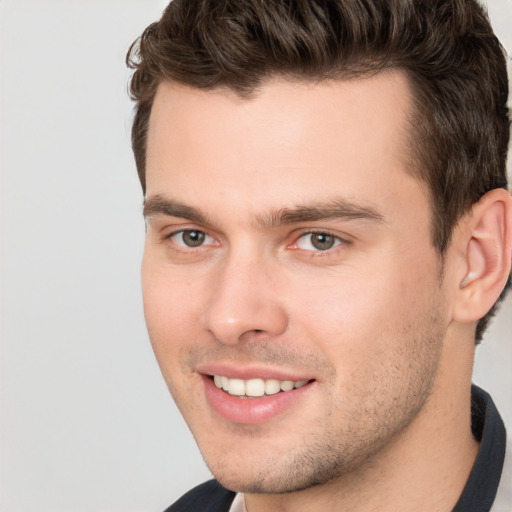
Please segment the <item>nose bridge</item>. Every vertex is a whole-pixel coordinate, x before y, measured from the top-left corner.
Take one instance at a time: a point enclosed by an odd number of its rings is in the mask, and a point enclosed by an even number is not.
[[[247,333],[264,333],[270,336],[278,335],[286,329],[287,321],[287,314],[279,299],[279,294],[275,287],[276,269],[271,269],[272,263],[261,254],[248,254],[248,251],[238,252],[231,251],[222,263],[212,287],[210,299],[207,304],[204,314],[204,327],[212,333],[218,341],[227,344],[239,343]]]

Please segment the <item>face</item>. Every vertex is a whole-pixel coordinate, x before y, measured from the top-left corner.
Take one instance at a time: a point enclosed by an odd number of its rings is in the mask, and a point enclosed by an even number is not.
[[[147,235],[142,273],[145,313],[151,341],[165,379],[214,476],[230,489],[247,492],[288,492],[329,481],[373,461],[419,418],[435,379],[447,323],[438,256],[431,244],[429,204],[424,186],[407,174],[407,139],[410,98],[407,81],[401,74],[384,73],[367,79],[310,85],[279,80],[268,82],[253,99],[242,99],[227,91],[206,92],[173,84],[159,85],[149,126],[146,203]]]

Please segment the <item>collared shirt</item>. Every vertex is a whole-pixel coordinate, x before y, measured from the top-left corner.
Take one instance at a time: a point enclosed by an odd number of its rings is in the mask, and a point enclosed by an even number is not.
[[[247,510],[245,506],[244,495],[240,493],[238,493],[235,497],[235,498],[230,509],[229,508],[229,512],[247,512]]]
[[[506,434],[503,422],[490,396],[478,387],[472,386],[472,426],[473,434],[480,443],[479,450],[472,470],[461,495],[452,512],[512,512],[512,448],[510,444],[506,450]],[[228,512],[246,512],[243,495],[239,493],[234,500]]]

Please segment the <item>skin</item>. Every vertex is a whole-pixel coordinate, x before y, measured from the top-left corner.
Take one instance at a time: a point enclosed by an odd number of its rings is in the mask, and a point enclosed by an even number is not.
[[[275,80],[267,82],[252,100],[241,99],[228,90],[202,91],[171,83],[159,85],[149,125],[146,204],[147,234],[142,273],[145,314],[151,341],[164,377],[214,476],[226,487],[245,493],[249,512],[268,510],[450,511],[461,492],[476,455],[477,444],[470,434],[469,394],[473,354],[474,322],[469,312],[464,322],[456,322],[460,283],[469,269],[462,241],[469,229],[460,229],[443,261],[432,245],[430,233],[431,210],[424,186],[407,173],[410,94],[407,79],[399,73],[382,73],[372,78],[312,85]],[[206,399],[202,374],[209,365],[307,376],[311,383],[290,408],[260,424],[233,423],[217,415]],[[319,251],[312,243],[311,232],[332,235],[333,247]],[[186,246],[191,229],[205,234],[202,245]]]

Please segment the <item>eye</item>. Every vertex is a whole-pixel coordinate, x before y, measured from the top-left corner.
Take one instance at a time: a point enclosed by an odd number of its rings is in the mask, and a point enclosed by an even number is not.
[[[299,249],[313,251],[326,251],[335,247],[341,244],[342,240],[338,237],[327,233],[317,232],[319,233],[307,233],[303,235],[297,240],[296,245]]]
[[[174,243],[180,246],[191,248],[199,247],[204,245],[213,243],[214,239],[206,234],[205,232],[198,230],[194,230],[182,230],[174,233],[169,236],[169,239]]]

